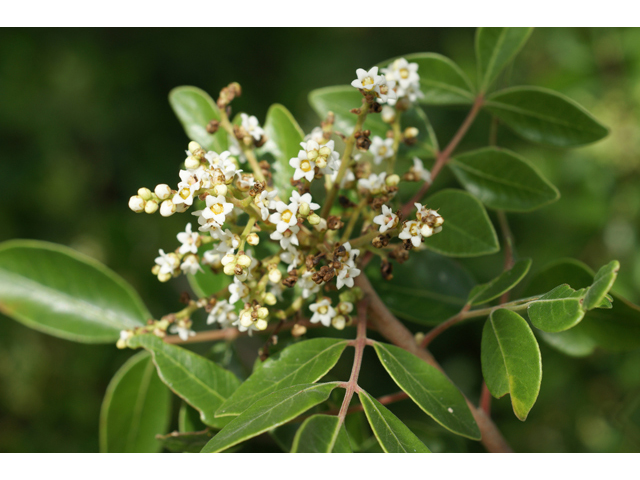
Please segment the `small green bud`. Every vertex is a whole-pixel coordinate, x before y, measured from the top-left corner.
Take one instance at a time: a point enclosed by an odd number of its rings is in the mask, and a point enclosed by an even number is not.
[[[311,213],[308,217],[307,219],[310,224],[315,226],[316,225],[320,224],[321,218],[320,216],[314,213]]]
[[[148,188],[142,187],[137,192],[140,197],[146,201],[150,200],[152,198],[152,194],[150,190]]]
[[[226,196],[228,189],[226,185],[224,184],[219,184],[221,185],[216,185],[213,190],[216,196]]]
[[[264,303],[271,306],[275,305],[277,302],[277,300],[274,294],[269,292],[264,295]]]
[[[252,233],[247,236],[247,243],[248,243],[253,246],[258,245],[260,240],[259,236],[255,233]]]
[[[245,255],[240,255],[237,260],[237,264],[245,268],[249,267],[251,264],[251,259],[249,256]]]
[[[186,169],[192,170],[197,169],[200,165],[200,161],[196,158],[193,156],[188,156],[185,161],[185,165]]]
[[[396,174],[392,174],[386,178],[385,182],[387,186],[396,186],[398,185],[400,181],[400,177]]]
[[[230,263],[226,265],[225,264],[223,271],[226,275],[231,276],[233,276],[235,273],[235,264],[231,263]]]
[[[153,200],[149,200],[151,201],[146,202],[145,209],[145,213],[150,214],[151,214],[155,213],[158,209],[158,205],[157,201]]]
[[[146,202],[145,201],[141,196],[137,195],[130,197],[129,204],[129,208],[133,211],[137,213],[140,213],[144,211]]]
[[[196,141],[191,141],[188,146],[188,150],[192,153],[194,153],[197,151],[202,149],[202,148],[199,143],[195,142]]]

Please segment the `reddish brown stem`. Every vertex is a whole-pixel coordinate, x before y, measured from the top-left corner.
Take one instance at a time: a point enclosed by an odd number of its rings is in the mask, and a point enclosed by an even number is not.
[[[487,387],[485,382],[483,380],[480,402],[480,407],[485,414],[490,418],[491,404],[492,397]]]
[[[470,304],[466,304],[459,313],[442,323],[435,327],[426,334],[420,344],[421,348],[426,348],[435,338],[448,329],[458,323],[465,319],[464,314],[469,310],[471,306]]]

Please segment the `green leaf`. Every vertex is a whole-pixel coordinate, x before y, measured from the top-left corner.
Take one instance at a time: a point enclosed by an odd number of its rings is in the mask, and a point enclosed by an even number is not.
[[[102,264],[73,250],[63,246],[44,242],[28,240],[13,240],[0,244],[0,311],[29,327],[60,338],[85,343],[112,343],[118,339],[120,331],[143,325],[151,316],[135,291],[119,276]]]
[[[178,417],[178,428],[180,433],[196,432],[201,431],[208,427],[201,421],[199,412],[184,401],[181,404]]]
[[[496,233],[486,211],[480,202],[469,193],[454,189],[446,189],[438,192],[427,199],[426,205],[430,208],[438,210],[445,221],[441,232],[425,240],[426,247],[444,255],[458,257],[472,257],[490,254],[500,250]]]
[[[391,412],[379,402],[364,391],[362,389],[359,393],[359,397],[370,425],[380,445],[386,453],[430,453],[429,449],[412,433],[410,429]]]
[[[473,103],[475,95],[473,86],[459,66],[447,57],[434,53],[417,53],[404,56],[409,62],[414,62],[418,64],[418,73],[420,77],[420,89],[425,96],[418,101],[423,104],[434,105],[468,104]],[[390,59],[378,65],[383,68],[387,68],[395,59]]]
[[[529,270],[531,265],[531,259],[522,259],[514,264],[510,270],[506,271],[491,281],[482,285],[478,285],[471,290],[467,303],[471,305],[480,305],[488,302],[496,298],[509,291],[513,288],[522,280]]]
[[[583,308],[590,310],[598,307],[606,300],[606,296],[616,279],[620,266],[619,262],[614,260],[599,269],[595,276],[592,284],[588,289],[584,298]]]
[[[214,434],[212,431],[204,431],[202,432],[191,432],[181,433],[175,432],[165,435],[159,435],[156,437],[158,442],[162,445],[162,447],[173,452],[184,453],[199,453],[206,444],[210,441]]]
[[[217,273],[213,271],[210,267],[204,266],[202,272],[199,272],[194,275],[189,274],[187,277],[189,284],[199,298],[206,297],[216,293],[225,288],[231,283],[231,277],[226,275],[221,271]]]
[[[568,285],[564,284],[555,288],[541,297],[540,299],[529,305],[528,310],[529,317],[533,325],[541,330],[548,332],[558,332],[566,330],[573,327],[581,321],[584,316],[585,311],[582,306],[585,293],[584,289],[576,291]]]
[[[414,127],[418,129],[418,135],[415,143],[408,147],[405,143],[400,143],[398,155],[403,156],[424,158],[431,157],[435,157],[439,147],[435,133],[429,120],[424,110],[418,107],[414,107],[402,113],[400,122],[402,131],[409,127]]]
[[[488,147],[458,156],[448,164],[462,185],[488,207],[499,210],[521,212],[534,210],[553,202],[559,198],[559,191],[550,183],[530,164],[523,158],[512,152],[492,147]]]
[[[169,102],[174,112],[182,124],[188,138],[199,143],[205,150],[212,150],[218,153],[228,149],[228,140],[226,131],[221,127],[214,135],[210,134],[206,131],[206,127],[211,120],[220,120],[220,112],[214,100],[205,92],[197,87],[189,86],[181,86],[173,89],[169,95]]]
[[[200,412],[202,421],[207,425],[219,428],[227,423],[226,419],[215,418],[215,412],[222,404],[239,386],[240,382],[233,374],[205,358],[180,347],[165,343],[159,338],[151,334],[135,335],[126,342],[131,348],[143,347],[151,353],[161,379],[179,396],[189,404]]]
[[[504,309],[500,309],[492,312],[483,329],[481,349],[481,359],[483,375],[488,389],[494,397],[499,398],[509,393],[515,415],[522,421],[526,419],[538,396],[540,388],[542,375],[542,365],[540,352],[538,344],[527,322],[517,313]]]
[[[212,453],[219,452],[285,423],[293,419],[313,407],[327,400],[332,391],[337,387],[338,383],[325,383],[323,384],[308,384],[296,385],[273,392],[255,403],[221,430],[203,449],[202,453]]]
[[[158,377],[150,355],[146,352],[140,352],[132,357],[118,370],[109,384],[102,405],[100,415],[100,451],[104,453],[157,453],[161,447],[155,436],[165,432],[170,421],[171,394]]]
[[[254,403],[275,391],[299,384],[314,383],[324,376],[337,362],[347,345],[347,340],[328,338],[317,338],[299,342],[285,348],[279,355],[271,357],[261,364],[253,373],[221,406],[217,412],[218,417],[239,415]]]
[[[294,438],[291,453],[352,453],[350,442],[344,427],[337,416],[321,415],[313,415],[304,421],[297,432]]]
[[[367,274],[379,295],[392,312],[404,319],[425,325],[436,325],[459,312],[464,305],[475,282],[469,273],[457,261],[426,250],[411,253],[410,261],[400,264],[394,264],[393,278],[389,281],[382,279],[378,261],[372,261]]]
[[[268,139],[260,151],[265,152],[269,152],[276,160],[273,166],[273,178],[274,186],[279,190],[281,198],[289,198],[291,192],[293,188],[290,182],[294,169],[289,164],[290,159],[297,156],[300,149],[300,143],[304,138],[304,133],[290,112],[283,106],[279,104],[274,104],[268,110],[264,127],[265,133]]]
[[[415,403],[438,423],[452,432],[474,440],[480,440],[480,432],[476,423],[462,394],[443,373],[414,355],[396,346],[375,342],[374,347],[379,358],[384,367],[399,387],[406,392]]]
[[[608,129],[602,125],[589,113],[582,107],[572,100],[554,91],[536,87],[514,87],[497,92],[491,95],[485,103],[486,109],[522,137],[531,141],[548,145],[560,147],[576,147],[586,145],[599,140],[608,135]]]
[[[504,68],[515,56],[523,47],[533,30],[533,28],[493,27],[478,28],[476,34],[475,46],[480,82],[480,90],[484,92],[495,80]]]

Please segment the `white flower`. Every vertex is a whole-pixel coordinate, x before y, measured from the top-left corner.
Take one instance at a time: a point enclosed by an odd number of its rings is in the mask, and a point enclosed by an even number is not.
[[[381,113],[381,117],[384,122],[389,124],[394,122],[393,121],[395,120],[396,116],[396,110],[392,107],[385,105],[382,109]]]
[[[297,236],[300,229],[297,225],[293,225],[283,232],[275,231],[270,234],[270,239],[280,242],[280,246],[284,249],[288,249],[290,245],[298,246],[299,242]]]
[[[325,327],[329,327],[331,324],[331,320],[336,316],[336,312],[331,305],[331,301],[327,298],[323,298],[320,302],[312,303],[308,308],[314,313],[310,319],[310,323],[316,323],[321,322]]]
[[[130,198],[129,203],[129,208],[133,211],[137,213],[144,211],[146,201],[139,196],[140,195],[135,195]]]
[[[347,169],[345,174],[340,184],[340,188],[343,188],[346,184],[350,182],[355,181],[355,175],[351,169]],[[334,184],[337,178],[341,163],[341,160],[337,160],[335,164],[335,171],[331,175],[331,180]]]
[[[356,70],[357,78],[351,82],[351,85],[356,88],[369,92],[375,89],[382,79],[378,74],[378,67],[374,66],[368,71],[360,68]]]
[[[336,281],[336,285],[339,290],[344,284],[351,289],[354,285],[354,278],[361,274],[361,269],[356,268],[354,263],[351,260],[350,262],[344,263],[338,274]]]
[[[213,219],[217,224],[222,225],[224,224],[226,215],[230,214],[233,209],[233,204],[227,202],[224,196],[220,195],[218,196],[208,195],[205,200],[206,202],[206,207],[202,212],[202,217],[208,220]]]
[[[375,91],[378,97],[377,100],[380,104],[386,103],[395,104],[397,97],[396,93],[393,89],[392,86],[387,83],[386,76],[382,75],[378,84],[375,88]]]
[[[191,224],[190,223],[186,225],[185,232],[178,233],[177,236],[178,241],[182,244],[178,252],[181,254],[191,253],[196,254],[198,250],[197,242],[199,238],[199,233],[193,233]]]
[[[259,122],[255,116],[249,116],[245,113],[241,113],[242,126],[254,139],[258,142],[264,133],[264,130],[259,126]]]
[[[373,160],[376,165],[380,164],[382,160],[392,157],[394,153],[393,146],[394,138],[387,138],[383,139],[378,136],[374,136],[372,140],[371,145],[369,150],[374,156]]]
[[[298,286],[302,288],[302,296],[304,299],[309,298],[312,294],[317,293],[320,289],[321,285],[316,284],[312,279],[313,274],[310,272],[306,272],[301,276],[300,276],[296,284]]]
[[[235,235],[228,229],[223,232],[221,229],[212,233],[212,237],[219,240],[220,242],[215,248],[215,252],[216,252],[222,255],[233,254],[235,250],[239,245],[239,238]]]
[[[291,204],[297,204],[298,207],[305,203],[309,205],[310,210],[315,210],[321,207],[320,205],[312,201],[312,197],[310,193],[306,193],[301,196],[297,190],[293,190],[291,196],[289,200]]]
[[[281,201],[278,201],[275,206],[276,212],[269,217],[269,221],[274,224],[276,224],[276,230],[282,233],[292,226],[298,225],[296,216],[298,205],[294,203],[288,205]]]
[[[195,336],[195,331],[191,330],[192,322],[189,318],[185,320],[179,320],[178,323],[171,326],[169,331],[172,333],[177,333],[181,339],[181,340],[186,341],[191,336]]]
[[[229,300],[229,304],[234,304],[240,300],[245,298],[249,296],[250,291],[248,287],[244,284],[236,277],[234,277],[234,281],[229,287],[229,291],[231,294]]]
[[[165,253],[161,248],[159,251],[160,256],[155,259],[155,263],[160,266],[159,274],[172,274],[178,268],[179,264],[179,260],[178,256],[174,253],[165,254]]]
[[[255,184],[256,183],[254,178],[253,175],[247,174],[243,175],[242,174],[238,180],[238,186],[241,191],[247,191],[252,188]]]
[[[202,264],[209,265],[216,265],[216,264],[221,262],[222,255],[220,253],[216,252],[213,250],[206,250],[203,255]]]
[[[268,292],[272,294],[279,300],[282,301],[283,299],[282,292],[283,294],[284,288],[281,283],[277,283],[279,284],[273,284]]]
[[[384,172],[378,175],[374,173],[370,174],[369,178],[367,179],[362,178],[358,180],[358,185],[362,188],[368,190],[373,194],[376,194],[381,192],[385,184],[386,172]]]
[[[281,261],[288,264],[287,272],[289,272],[295,268],[300,264],[304,263],[304,255],[295,248],[294,246],[290,245],[286,250],[280,253],[280,257]]]
[[[324,133],[322,128],[320,127],[315,127],[311,132],[311,133],[305,136],[304,139],[305,142],[312,140],[319,144],[324,141]]]
[[[350,262],[355,262],[356,257],[360,254],[360,250],[357,249],[353,249],[350,244],[350,242],[345,242],[343,245],[347,254],[349,263]]]
[[[373,219],[373,223],[380,225],[379,232],[382,233],[386,232],[387,230],[395,228],[398,222],[398,218],[396,214],[392,212],[391,208],[386,205],[382,205],[382,213]]]
[[[180,267],[184,274],[188,274],[195,275],[198,271],[202,272],[203,271],[201,267],[198,262],[198,259],[196,255],[191,254],[186,256],[183,262]]]
[[[415,157],[413,159],[413,166],[411,170],[414,174],[417,180],[421,179],[429,183],[433,182],[432,181],[430,172],[424,168],[423,162],[419,158]]]
[[[190,206],[192,205],[194,195],[201,187],[201,182],[196,174],[187,170],[181,170],[179,174],[182,181],[178,185],[177,192],[172,199],[173,203],[178,209]]]
[[[404,58],[399,58],[387,67],[381,70],[385,75],[390,88],[396,91],[397,98],[406,97],[412,102],[416,101],[418,98],[422,98],[424,95],[420,89],[420,77],[418,73],[418,63],[410,63]],[[388,104],[395,105],[395,99],[390,100]]]
[[[402,231],[399,235],[399,239],[406,240],[410,239],[414,247],[420,246],[422,239],[421,226],[419,222],[415,221],[407,221]]]
[[[207,320],[207,324],[218,323],[223,327],[229,327],[232,323],[238,319],[234,306],[230,304],[227,300],[218,300],[215,305],[209,314]]]
[[[191,213],[192,215],[197,216],[199,225],[198,230],[204,232],[209,231],[213,235],[215,231],[220,231],[221,225],[213,218],[206,218],[203,214],[204,210],[199,210]]]
[[[266,221],[269,216],[269,210],[275,208],[276,203],[275,198],[278,192],[277,189],[271,191],[263,190],[259,196],[254,197],[254,203],[260,208],[262,220]]]
[[[209,151],[205,156],[212,168],[217,168],[224,176],[226,182],[230,182],[236,174],[239,174],[243,171],[238,169],[233,157],[230,158],[231,152],[227,151],[222,152],[219,156],[215,151]]]
[[[299,150],[298,156],[290,159],[289,163],[291,167],[295,168],[293,179],[297,181],[303,178],[310,182],[312,181],[315,175],[315,162],[309,159],[306,150]]]

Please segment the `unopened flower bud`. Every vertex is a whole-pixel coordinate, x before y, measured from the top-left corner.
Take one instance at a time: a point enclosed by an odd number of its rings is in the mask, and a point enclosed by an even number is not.
[[[151,200],[146,203],[145,208],[145,213],[150,214],[151,214],[155,213],[158,209],[158,204],[155,200]]]
[[[194,153],[202,149],[202,148],[199,143],[195,142],[196,141],[191,141],[188,146],[188,150],[192,153]]]
[[[158,280],[163,283],[166,282],[171,279],[172,276],[171,273],[162,273],[158,274]]]
[[[268,325],[268,323],[267,321],[263,319],[259,319],[256,323],[256,327],[257,329],[262,331],[266,329]]]
[[[326,157],[322,156],[320,156],[316,159],[315,163],[318,168],[322,169],[326,167],[327,165]]]
[[[223,271],[226,275],[231,276],[233,276],[235,273],[235,264],[231,263],[230,263],[226,265],[225,264]]]
[[[240,323],[243,327],[247,328],[251,326],[253,324],[253,320],[251,316],[251,312],[248,310],[246,310],[241,313],[240,318]]]
[[[310,211],[310,206],[308,203],[304,202],[302,203],[301,203],[299,207],[298,212],[301,216],[306,217],[310,214],[311,210]]]
[[[396,114],[395,109],[387,105],[385,105],[382,110],[381,115],[382,120],[386,123],[390,124],[394,122],[396,117]]]
[[[154,192],[158,197],[160,200],[164,200],[168,198],[172,195],[172,191],[170,187],[168,185],[164,184],[159,184],[155,187]]]
[[[413,139],[417,137],[419,133],[419,130],[415,127],[409,127],[405,129],[404,134],[404,138],[407,139]]]
[[[421,233],[422,237],[428,237],[432,235],[433,234],[433,230],[430,226],[425,224],[421,228]]]
[[[170,200],[166,200],[164,201],[163,201],[160,207],[160,214],[164,217],[168,217],[172,215],[176,212],[176,207],[174,203]]]
[[[158,274],[160,271],[160,265],[154,265],[151,271],[153,275],[158,275]]]
[[[150,200],[152,198],[152,194],[150,190],[148,188],[142,187],[137,192],[140,197],[146,201]]]
[[[396,174],[393,174],[386,177],[385,182],[387,186],[397,186],[400,181],[400,177]]]
[[[146,203],[142,197],[138,195],[137,195],[130,197],[129,204],[129,208],[133,211],[137,213],[141,213],[144,210],[145,206],[145,202]]]
[[[259,236],[255,233],[252,233],[247,236],[247,243],[254,246],[258,244],[260,240]]]
[[[314,213],[311,213],[308,217],[307,219],[310,224],[315,226],[319,224],[321,220],[321,217],[318,215]]]
[[[327,230],[327,221],[323,218],[319,217],[320,219],[318,223],[314,225],[314,227],[318,232],[322,232]],[[310,214],[309,219],[311,216]]]
[[[310,150],[312,151],[307,151],[307,159],[310,161],[315,161],[315,160],[318,156],[318,151],[316,150]]]
[[[303,335],[307,332],[307,328],[305,326],[298,324],[297,324],[292,327],[291,332],[292,336],[294,337],[298,337]]]
[[[265,307],[261,307],[257,309],[257,314],[259,319],[266,319],[269,315],[269,310]]]
[[[277,302],[277,300],[274,294],[269,292],[264,295],[264,303],[271,306],[275,305]]]
[[[320,148],[319,151],[320,156],[328,157],[332,152],[330,148],[329,147],[325,145]]]
[[[185,165],[186,169],[193,170],[197,169],[200,165],[200,161],[196,158],[193,156],[188,156],[185,161]]]
[[[217,196],[226,196],[228,189],[226,185],[224,184],[219,184],[221,185],[216,185],[214,188],[214,194]]]
[[[282,275],[279,269],[276,268],[272,270],[268,273],[269,282],[270,281],[275,284],[277,284],[281,281],[282,277]]]
[[[117,344],[116,342],[116,347],[119,349],[125,349],[126,347],[126,341],[122,339],[118,339]]]
[[[439,227],[443,225],[444,221],[443,217],[439,215],[435,218],[435,219],[433,223],[434,227]]]
[[[249,267],[251,264],[251,259],[249,256],[245,255],[240,255],[237,260],[237,265],[238,265],[245,268]]]
[[[346,324],[346,320],[344,316],[342,315],[338,315],[331,320],[331,323],[333,327],[339,330],[343,330],[345,328]]]
[[[169,326],[169,322],[166,320],[160,320],[156,325],[157,328],[163,330],[167,330]]]

